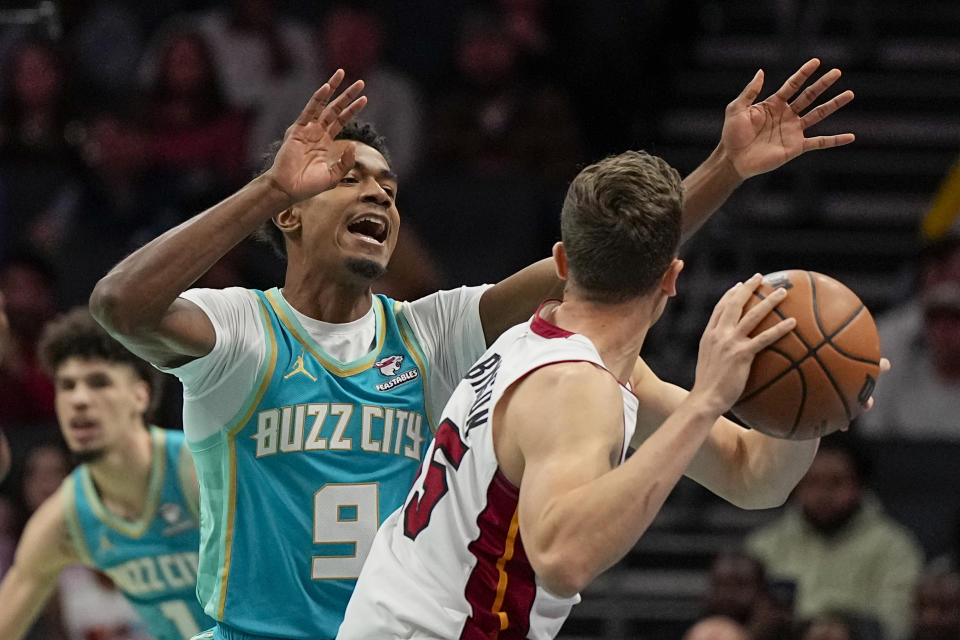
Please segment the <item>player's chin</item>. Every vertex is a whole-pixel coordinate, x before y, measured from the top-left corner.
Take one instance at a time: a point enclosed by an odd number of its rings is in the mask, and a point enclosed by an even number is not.
[[[372,282],[384,275],[386,271],[386,265],[376,260],[368,258],[353,257],[347,259],[346,264],[348,271],[355,276],[366,281]]]
[[[76,464],[85,464],[95,462],[103,458],[106,453],[106,448],[99,446],[85,446],[81,447],[71,447],[71,457]]]

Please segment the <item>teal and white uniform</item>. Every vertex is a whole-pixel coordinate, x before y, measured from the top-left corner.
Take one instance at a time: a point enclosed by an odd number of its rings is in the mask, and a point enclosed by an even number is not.
[[[295,312],[278,291],[194,290],[184,296],[203,307],[218,330],[217,344],[212,354],[174,371],[185,383],[185,428],[200,480],[202,533],[198,593],[207,613],[219,621],[213,637],[230,639],[251,637],[320,639],[334,637],[379,524],[403,503],[432,434],[430,396],[445,400],[457,380],[450,375],[468,367],[484,348],[476,305],[483,288],[464,289],[409,304],[374,295],[371,313],[343,331],[361,336],[361,348],[346,362],[329,353],[330,336],[346,325],[325,325]],[[225,377],[246,366],[255,375],[244,384],[245,397],[224,401]],[[211,415],[232,404],[232,415],[209,433]],[[431,371],[445,343],[456,356],[438,364],[448,375]],[[450,327],[449,316],[465,319],[462,327]]]
[[[198,563],[199,533],[196,499],[181,487],[181,464],[190,465],[190,459],[184,455],[184,436],[182,432],[168,431],[154,427],[150,429],[153,452],[146,505],[141,517],[135,521],[127,521],[112,514],[103,506],[87,465],[81,465],[65,480],[63,488],[68,530],[80,559],[86,564],[107,573],[143,620],[152,636],[159,640],[184,640],[212,624],[196,598],[196,575]]]

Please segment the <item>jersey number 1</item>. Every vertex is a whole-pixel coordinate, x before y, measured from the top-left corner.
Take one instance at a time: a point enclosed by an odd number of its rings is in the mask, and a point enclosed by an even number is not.
[[[430,458],[423,484],[422,492],[413,494],[404,508],[404,535],[414,540],[429,523],[433,509],[448,490],[446,474],[447,465],[441,461],[440,450],[444,453],[446,459],[455,472],[458,468],[468,448],[461,440],[457,426],[446,418],[440,425],[435,436],[433,448],[429,452]]]

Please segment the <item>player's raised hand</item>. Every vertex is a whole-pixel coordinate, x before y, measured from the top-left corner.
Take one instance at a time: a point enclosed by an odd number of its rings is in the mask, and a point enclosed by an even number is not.
[[[764,78],[763,71],[759,70],[737,98],[727,105],[721,139],[721,144],[742,179],[773,170],[807,151],[830,148],[851,143],[855,139],[853,133],[806,137],[805,130],[823,120],[853,100],[855,94],[848,90],[810,109],[821,95],[841,77],[840,69],[832,69],[804,88],[821,63],[814,57],[804,64],[771,96],[759,103],[754,103],[761,90]]]
[[[796,324],[795,318],[788,318],[752,337],[750,335],[761,321],[786,297],[786,289],[779,288],[745,313],[743,309],[763,279],[758,273],[745,282],[737,284],[725,293],[715,307],[701,339],[694,383],[691,395],[699,394],[719,416],[731,408],[743,392],[750,369],[756,354],[788,333]]]
[[[366,97],[360,95],[364,85],[362,80],[357,81],[331,100],[345,76],[343,69],[338,69],[329,80],[315,92],[296,121],[287,129],[283,142],[275,157],[273,165],[266,173],[280,189],[289,195],[292,203],[306,199],[336,184],[354,164],[354,145],[348,144],[340,154],[335,154],[333,148],[334,138],[348,122],[362,110],[366,103]]]

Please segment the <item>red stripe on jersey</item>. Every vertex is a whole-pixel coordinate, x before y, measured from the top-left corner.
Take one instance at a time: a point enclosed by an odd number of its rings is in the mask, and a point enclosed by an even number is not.
[[[566,338],[575,334],[557,326],[542,318],[540,314],[543,309],[547,304],[551,304],[559,302],[558,300],[547,300],[541,303],[530,324],[531,330],[538,335],[545,338]]]
[[[487,505],[477,518],[481,535],[468,546],[477,562],[466,584],[465,595],[472,611],[459,637],[464,640],[525,638],[529,628],[529,617],[536,594],[535,574],[527,559],[517,526],[516,519],[519,492],[498,469],[487,490]]]

